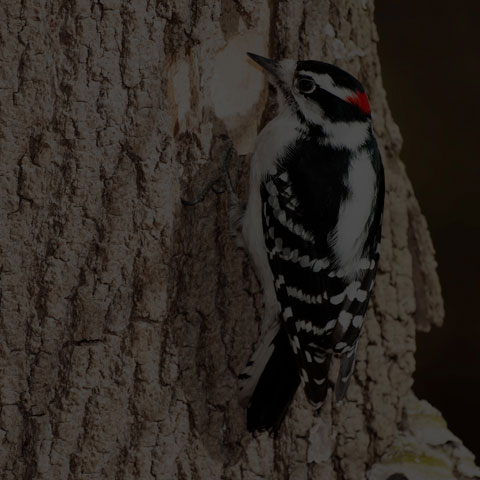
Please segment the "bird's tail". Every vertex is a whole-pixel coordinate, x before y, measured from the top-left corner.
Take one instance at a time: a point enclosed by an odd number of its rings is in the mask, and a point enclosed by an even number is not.
[[[358,344],[358,340],[350,350],[342,355],[340,363],[340,368],[337,379],[335,387],[335,397],[337,403],[341,402],[344,398],[346,393],[354,370],[356,354]]]
[[[247,427],[249,431],[267,431],[274,432],[278,430],[296,391],[300,383],[300,378],[294,355],[286,331],[278,322],[276,327],[272,328],[263,335],[259,346],[248,363],[244,373],[240,376],[242,383],[240,392],[242,405],[247,406]]]

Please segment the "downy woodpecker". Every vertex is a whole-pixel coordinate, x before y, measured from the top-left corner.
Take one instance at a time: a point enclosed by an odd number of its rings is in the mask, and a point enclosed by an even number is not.
[[[329,366],[332,353],[340,356],[340,366],[334,389],[337,403],[345,396],[354,367],[357,343],[373,287],[378,262],[384,197],[384,175],[381,159],[372,130],[369,100],[359,81],[338,67],[319,61],[272,60],[249,53],[250,58],[264,68],[278,91],[281,103],[278,115],[266,125],[258,136],[251,166],[248,202],[241,221],[242,236],[263,288],[265,311],[259,343],[241,378],[241,402],[248,407],[247,424],[249,430],[278,430],[299,384],[303,385],[307,398],[316,407],[320,407],[327,396]]]

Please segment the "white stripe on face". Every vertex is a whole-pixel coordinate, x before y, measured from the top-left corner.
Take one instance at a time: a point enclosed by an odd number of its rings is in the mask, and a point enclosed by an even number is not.
[[[299,75],[303,75],[311,77],[315,82],[317,86],[340,98],[344,100],[348,97],[355,94],[349,89],[337,86],[334,82],[330,75],[326,74],[319,74],[302,70],[298,72]]]

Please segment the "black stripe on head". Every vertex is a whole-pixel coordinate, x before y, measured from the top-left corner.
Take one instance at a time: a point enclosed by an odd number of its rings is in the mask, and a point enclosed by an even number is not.
[[[316,88],[316,90],[309,94],[304,94],[304,97],[308,98],[319,105],[327,118],[332,122],[336,122],[340,121],[344,122],[365,121],[366,115],[357,105],[350,103],[321,88]]]
[[[336,66],[327,63],[311,60],[306,61],[299,61],[297,64],[296,72],[302,71],[315,73],[318,74],[326,74],[330,76],[335,84],[339,87],[350,89],[353,92],[357,90],[364,93],[364,89],[361,83],[352,75]]]
[[[331,122],[346,122],[363,121],[370,116],[370,106],[362,84],[353,76],[338,67],[322,62],[310,60],[297,62],[296,73],[297,83],[302,77],[313,79],[317,84],[317,88],[311,92],[304,89],[299,89],[301,95],[305,98],[321,107],[324,114]],[[319,79],[315,80],[317,75],[322,76],[327,76],[332,83],[332,87],[335,87],[346,93],[346,96],[334,91],[327,86],[323,86]],[[308,117],[307,112],[302,112],[305,117]]]

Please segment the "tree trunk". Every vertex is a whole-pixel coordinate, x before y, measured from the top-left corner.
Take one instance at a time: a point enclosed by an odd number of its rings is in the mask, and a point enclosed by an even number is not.
[[[369,479],[480,478],[470,455],[447,430],[439,414],[411,394],[416,329],[426,330],[442,323],[443,307],[431,240],[398,154],[402,140],[388,108],[381,78],[372,0],[310,1],[221,0],[136,2],[71,0],[62,2],[4,0],[0,8],[1,202],[0,469],[3,479],[362,479]],[[361,338],[355,375],[343,406],[327,403],[318,414],[312,411],[300,389],[278,437],[246,432],[245,412],[237,403],[237,379],[258,337],[262,305],[261,292],[245,253],[237,249],[228,232],[227,199],[210,194],[202,204],[186,209],[179,200],[196,194],[220,165],[226,147],[221,135],[229,135],[238,153],[232,161],[233,179],[242,197],[246,192],[250,153],[256,134],[273,112],[276,98],[260,72],[247,61],[246,50],[279,58],[314,58],[337,64],[358,76],[370,94],[376,132],[386,169],[387,192],[381,262],[374,295]]]

